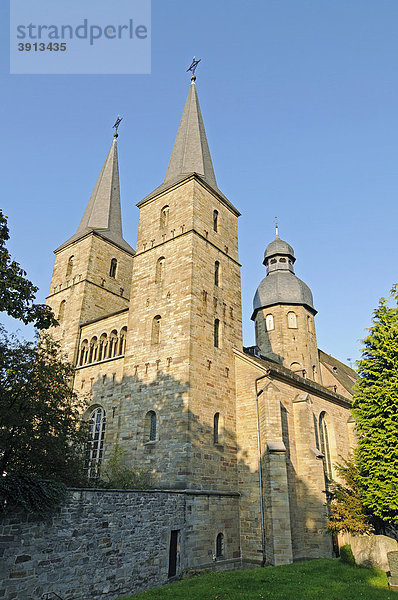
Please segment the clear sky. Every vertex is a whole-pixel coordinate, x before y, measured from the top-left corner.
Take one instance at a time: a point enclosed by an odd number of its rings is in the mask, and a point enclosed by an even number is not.
[[[9,75],[8,9],[4,1],[0,4],[1,44],[1,205],[8,216],[11,233],[10,250],[40,289],[38,299],[42,302],[48,293],[54,258],[52,250],[69,238],[76,230],[112,140],[112,126],[118,112],[125,118],[120,128],[119,151],[124,237],[135,248],[138,218],[136,203],[162,182],[189,87],[187,70],[193,55],[203,58],[197,73],[197,86],[218,185],[240,212],[239,233],[245,345],[254,344],[254,328],[251,319],[253,293],[266,272],[262,264],[264,248],[274,237],[274,217],[279,217],[280,236],[295,248],[296,274],[311,287],[317,312],[318,347],[342,360],[359,358],[360,343],[380,296],[387,295],[392,284],[398,281],[397,264],[398,115],[397,40],[398,6],[397,0],[250,0],[203,0],[199,2],[152,0],[152,71],[151,75]],[[0,314],[1,321],[12,330],[19,325]],[[108,0],[96,0],[98,6]]]

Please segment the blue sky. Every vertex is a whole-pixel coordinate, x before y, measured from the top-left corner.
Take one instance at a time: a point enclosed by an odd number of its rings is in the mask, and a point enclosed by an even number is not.
[[[10,250],[40,289],[38,299],[42,301],[48,292],[54,259],[52,250],[74,234],[112,140],[112,126],[118,112],[125,118],[120,129],[119,149],[124,237],[135,247],[138,218],[137,202],[162,182],[189,87],[189,78],[185,71],[194,55],[203,59],[198,70],[197,87],[219,187],[241,212],[239,234],[245,345],[254,343],[254,327],[250,320],[253,295],[265,272],[262,262],[264,249],[274,236],[274,217],[279,217],[281,237],[293,245],[297,259],[295,273],[311,287],[317,312],[318,346],[342,360],[359,358],[360,343],[380,296],[387,295],[392,284],[398,280],[396,261],[397,248],[398,130],[397,36],[398,8],[397,0],[276,0],[239,2],[230,0],[192,2],[152,0],[152,74],[146,75],[9,75],[8,7],[1,3],[0,71],[2,139],[0,151],[2,206],[8,216],[11,231]],[[12,330],[20,325],[2,315],[1,321]]]

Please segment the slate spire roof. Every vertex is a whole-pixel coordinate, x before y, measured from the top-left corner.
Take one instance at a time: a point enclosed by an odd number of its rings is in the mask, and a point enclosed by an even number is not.
[[[119,177],[117,147],[117,141],[115,136],[108,154],[76,233],[56,250],[59,250],[76,241],[93,232],[114,243],[131,254],[135,254],[133,248],[123,239],[122,230],[120,199]]]
[[[165,184],[169,183],[183,175],[187,175],[194,172],[198,173],[208,184],[217,189],[217,185],[210,153],[202,117],[195,82],[195,78],[193,77],[172,152],[168,167],[164,181]]]

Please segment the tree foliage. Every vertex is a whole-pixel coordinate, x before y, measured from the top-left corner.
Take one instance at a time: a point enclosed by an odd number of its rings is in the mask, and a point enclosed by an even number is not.
[[[128,466],[126,456],[126,451],[120,446],[116,444],[109,459],[104,468],[100,479],[92,481],[91,483],[100,487],[116,489],[147,489],[152,487],[153,483],[151,474],[149,470],[144,468],[133,470]]]
[[[58,344],[47,334],[42,334],[37,344],[32,342],[21,342],[14,336],[10,336],[1,328],[0,333],[0,476],[20,476],[38,478],[38,487],[43,479],[67,485],[78,485],[82,483],[83,464],[82,453],[87,434],[86,425],[81,422],[79,415],[79,402],[71,386],[73,366],[63,360]],[[30,480],[21,480],[21,487],[28,486]]]
[[[57,324],[57,322],[49,306],[41,304],[34,303],[36,293],[38,288],[31,283],[26,277],[26,273],[17,262],[13,261],[6,247],[6,243],[9,238],[9,230],[7,224],[7,220],[0,208],[0,312],[4,312],[13,317],[21,320],[24,324],[33,323],[37,329],[46,329]]]
[[[362,357],[358,364],[358,378],[354,400],[354,412],[358,437],[358,445],[356,459],[358,467],[361,496],[364,505],[372,514],[389,523],[398,524],[398,287],[394,285],[389,299],[382,298],[374,313],[373,322],[368,335],[363,341]]]
[[[373,520],[371,515],[364,505],[362,499],[359,472],[354,460],[343,460],[343,463],[335,465],[339,477],[343,483],[333,482],[330,487],[331,501],[329,507],[329,518],[327,524],[327,529],[330,533],[335,534],[343,532],[347,532],[355,534],[369,534],[374,532]]]

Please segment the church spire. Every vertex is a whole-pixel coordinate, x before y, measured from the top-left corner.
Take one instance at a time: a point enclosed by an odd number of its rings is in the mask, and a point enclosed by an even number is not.
[[[123,239],[122,230],[118,163],[117,150],[117,133],[114,137],[112,144],[93,191],[76,233],[61,246],[57,250],[61,249],[73,242],[77,241],[89,233],[94,232],[117,245],[128,252],[134,254],[134,251],[128,243]]]
[[[195,172],[201,176],[208,184],[217,189],[217,185],[201,113],[198,98],[195,81],[196,77],[194,75],[191,79],[190,88],[172,152],[170,160],[164,181],[164,185],[170,183],[184,175]]]

